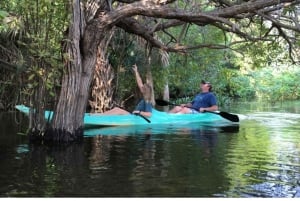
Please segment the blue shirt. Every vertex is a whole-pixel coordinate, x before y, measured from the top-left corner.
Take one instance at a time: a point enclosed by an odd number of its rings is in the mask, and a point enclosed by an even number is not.
[[[152,112],[152,104],[148,102],[146,102],[143,98],[137,105],[135,108],[136,111],[151,112]]]
[[[205,108],[210,107],[214,105],[217,105],[217,100],[215,95],[211,92],[204,92],[206,93],[201,93],[197,94],[191,103],[193,108],[197,109],[198,111],[201,108]]]

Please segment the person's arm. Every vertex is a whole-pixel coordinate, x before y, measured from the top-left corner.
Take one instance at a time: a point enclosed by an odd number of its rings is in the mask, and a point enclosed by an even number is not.
[[[192,107],[192,103],[187,103],[183,105],[186,107]]]
[[[207,104],[212,106],[209,107],[207,107],[203,108],[205,107],[199,108],[200,113],[201,112],[208,111],[217,111],[218,109],[216,96],[211,93],[208,102],[209,100],[209,104]]]
[[[218,110],[218,106],[217,105],[213,105],[213,106],[205,108],[200,108],[199,110],[200,112],[209,111],[217,111]]]
[[[132,69],[133,69],[137,83],[138,86],[141,92],[143,91],[143,82],[138,71],[137,65],[135,64],[134,64]]]

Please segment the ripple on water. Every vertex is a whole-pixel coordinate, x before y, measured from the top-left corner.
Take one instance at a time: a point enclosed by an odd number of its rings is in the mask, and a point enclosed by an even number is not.
[[[255,112],[257,113],[253,113],[248,116],[248,119],[252,119],[260,122],[270,127],[284,127],[289,126],[293,124],[297,124],[299,125],[300,114],[291,113],[287,113],[269,112]]]
[[[245,196],[246,197],[267,197],[272,198],[270,197],[277,198],[291,198],[296,196],[297,190],[296,188],[291,186],[277,183],[268,182],[264,182],[262,183],[256,184],[246,187],[243,193]]]
[[[272,113],[266,113],[264,112],[251,114],[247,120],[241,122],[239,135],[234,136],[239,139],[232,139],[227,149],[226,158],[226,172],[232,186],[235,186],[226,195],[230,197],[234,196],[239,197],[283,197],[287,198],[294,197],[300,197],[300,147],[300,137],[299,133],[300,123],[300,114]]]

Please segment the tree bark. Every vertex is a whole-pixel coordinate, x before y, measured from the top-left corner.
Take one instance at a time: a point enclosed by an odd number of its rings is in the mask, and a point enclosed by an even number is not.
[[[91,95],[92,100],[88,100],[91,107],[91,112],[103,112],[109,109],[113,106],[113,97],[114,91],[113,82],[114,76],[113,69],[109,62],[107,53],[107,49],[110,42],[114,34],[114,30],[113,29],[107,33],[102,41],[103,41],[98,47],[96,64],[95,65],[95,70],[93,78],[92,87],[92,91]]]
[[[50,141],[61,141],[66,142],[75,140],[80,137],[83,129],[81,111],[80,105],[85,103],[80,101],[81,97],[80,91],[81,87],[83,88],[86,86],[81,86],[83,83],[84,74],[83,69],[83,63],[82,59],[80,46],[80,42],[82,35],[82,22],[81,16],[80,1],[74,0],[71,6],[72,6],[71,11],[72,10],[71,24],[69,28],[68,37],[69,40],[66,45],[67,47],[68,58],[66,58],[64,73],[62,81],[62,85],[59,100],[56,107],[51,127],[46,130],[45,136],[45,140]]]
[[[109,109],[111,109],[113,102],[113,92],[114,94],[113,82],[114,76],[112,66],[109,64],[107,56],[105,54],[106,50],[106,47],[99,47],[98,49],[96,65],[93,82],[92,85],[92,91],[91,95],[93,99],[89,101],[89,103],[91,107],[91,112],[103,112]]]
[[[102,42],[106,44],[106,38],[103,33],[107,33],[109,31],[109,27],[97,20],[92,20],[88,25],[84,26],[86,21],[80,16],[85,16],[80,6],[80,1],[76,0],[73,0],[71,24],[69,30],[67,46],[68,59],[65,63],[64,75],[63,75],[61,91],[58,103],[56,107],[55,112],[51,126],[46,130],[44,139],[47,141],[64,142],[76,141],[82,139],[84,126],[83,118],[85,112],[90,91],[90,87],[93,76],[94,73],[98,47]],[[106,50],[104,47],[102,55],[106,55]],[[104,45],[100,45],[100,46],[107,47]]]

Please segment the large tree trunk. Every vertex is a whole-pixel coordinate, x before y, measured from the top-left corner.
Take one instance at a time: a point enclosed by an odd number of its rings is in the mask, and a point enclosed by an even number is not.
[[[86,110],[87,102],[89,96],[91,80],[92,80],[97,56],[97,47],[107,47],[101,43],[106,44],[106,38],[104,33],[110,32],[110,27],[98,20],[93,20],[85,27],[85,22],[83,18],[84,14],[80,7],[80,1],[74,0],[72,6],[73,6],[72,11],[73,11],[69,31],[67,46],[68,59],[65,64],[64,72],[61,91],[58,103],[56,107],[51,127],[46,130],[45,136],[45,140],[59,142],[68,142],[78,140],[83,137],[83,130],[84,126],[83,121],[84,114]],[[106,56],[106,49],[104,48],[102,54]]]
[[[82,135],[82,119],[83,115],[79,115],[83,113],[82,106],[86,104],[83,98],[87,95],[80,93],[82,88],[87,88],[88,82],[84,82],[85,79],[87,79],[89,72],[83,72],[83,65],[84,63],[82,59],[80,45],[80,41],[83,35],[82,30],[83,30],[82,23],[81,15],[80,2],[75,0],[73,2],[73,3],[71,24],[69,28],[68,37],[69,40],[66,45],[66,50],[68,54],[68,58],[66,58],[65,66],[61,89],[59,100],[56,108],[51,128],[48,129],[45,134],[45,139],[52,141],[71,141],[75,140]]]

